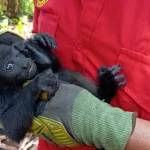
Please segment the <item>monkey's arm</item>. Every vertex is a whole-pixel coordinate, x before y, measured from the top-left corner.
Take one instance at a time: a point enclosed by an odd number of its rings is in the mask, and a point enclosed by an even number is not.
[[[95,96],[97,97],[98,95],[98,86],[91,80],[81,74],[77,72],[66,69],[61,69],[58,73],[57,71],[58,77],[58,79],[62,81],[68,82],[69,83],[74,84],[86,89],[87,90]]]
[[[18,87],[19,88],[9,88],[7,89],[3,88],[3,93],[1,89],[0,102],[0,122],[1,122],[4,129],[3,132],[6,136],[15,141],[18,142],[23,138],[29,129],[31,125],[33,118],[35,115],[34,109],[38,99],[42,91],[44,91],[48,93],[48,98],[54,94],[58,88],[56,78],[53,77],[53,74],[51,70],[46,70],[34,78],[26,87],[22,88]],[[50,86],[54,88],[52,88],[48,87]]]
[[[11,50],[16,49],[28,57],[30,57],[36,64],[38,68],[39,72],[43,72],[42,71],[47,69],[50,68],[52,63],[50,58],[47,54],[48,48],[50,52],[51,47],[52,48],[56,48],[56,44],[54,38],[53,38],[50,36],[46,34],[38,33],[40,34],[38,34],[33,38],[35,39],[30,39],[24,40],[20,42],[13,44],[12,48],[13,49]]]
[[[56,42],[54,38],[48,34],[44,33],[39,33],[35,35],[33,39],[27,39],[29,40],[25,41],[25,45],[26,49],[28,49],[30,53],[30,58],[31,56],[34,60],[36,64],[38,64],[39,67],[42,68],[46,69],[50,67],[52,68],[53,72],[55,72],[61,68],[58,58],[52,53],[51,49],[56,50],[54,49],[58,49],[57,48]]]
[[[104,66],[99,70],[99,73],[100,85],[97,86],[94,82],[77,72],[72,71],[67,69],[61,69],[61,70],[58,74],[58,79],[64,81],[77,85],[84,88],[94,95],[95,96],[102,100],[105,100],[105,102],[110,103],[110,101],[116,93],[118,88],[126,84],[126,82],[124,79],[124,74],[118,75],[117,74],[120,70],[121,69],[119,65],[115,65],[109,68],[108,68]]]

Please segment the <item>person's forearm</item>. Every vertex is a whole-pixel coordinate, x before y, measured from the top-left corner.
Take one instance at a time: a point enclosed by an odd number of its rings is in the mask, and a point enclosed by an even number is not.
[[[129,139],[126,146],[125,150],[150,150],[150,122],[142,119],[137,118],[136,120],[136,124],[134,130]]]
[[[114,108],[107,104],[103,102],[102,102],[86,91],[82,91],[77,97],[75,102],[73,106],[73,115],[72,120],[73,130],[76,136],[80,143],[83,143],[87,145],[94,145],[98,148],[104,147],[107,150],[124,150],[126,146],[128,140],[132,132],[135,125],[136,115],[136,113],[126,112],[125,112],[118,108]]]

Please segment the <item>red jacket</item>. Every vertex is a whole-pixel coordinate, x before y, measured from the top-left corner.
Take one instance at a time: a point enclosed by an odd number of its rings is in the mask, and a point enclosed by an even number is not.
[[[127,85],[119,90],[117,94],[111,102],[112,106],[116,106],[128,111],[137,111],[140,118],[150,120],[150,48],[150,0],[63,0],[39,0],[35,0],[35,11],[33,32],[46,32],[56,37],[58,48],[55,53],[58,57],[61,63],[62,67],[68,68],[79,72],[97,82],[97,72],[100,66],[105,65],[110,66],[116,64],[120,64],[122,67],[122,72],[126,75]],[[42,146],[39,150],[48,150],[48,146],[44,149],[44,142],[39,144]],[[61,148],[53,148],[49,146],[50,150],[63,149]],[[88,150],[87,146],[80,149]],[[78,148],[74,148],[72,149],[81,150]],[[66,147],[65,150],[69,150]]]

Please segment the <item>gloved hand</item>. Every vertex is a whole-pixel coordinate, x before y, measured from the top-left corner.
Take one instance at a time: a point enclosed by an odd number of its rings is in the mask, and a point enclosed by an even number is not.
[[[63,147],[67,146],[68,147],[72,147],[83,144],[90,145],[90,146],[94,145],[98,148],[104,147],[107,150],[123,150],[132,131],[135,123],[135,113],[125,112],[118,108],[113,108],[108,104],[101,101],[84,89],[75,85],[60,83],[59,88],[55,95],[51,100],[47,102],[41,115],[37,117],[33,120],[33,125],[32,123],[31,131],[38,136],[56,145]]]

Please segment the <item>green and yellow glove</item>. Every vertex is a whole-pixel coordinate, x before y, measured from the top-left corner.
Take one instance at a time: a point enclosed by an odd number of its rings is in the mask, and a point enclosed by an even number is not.
[[[79,145],[84,144],[91,146],[95,145],[98,148],[104,147],[107,150],[122,150],[124,149],[128,139],[132,132],[135,124],[135,120],[136,116],[135,113],[125,112],[118,108],[114,108],[107,104],[101,101],[95,97],[86,90],[82,88],[75,85],[69,84],[60,83],[60,86],[54,97],[49,101],[47,102],[44,110],[42,114],[33,120],[33,125],[32,123],[31,131],[36,135],[56,145],[63,147],[74,147]]]

